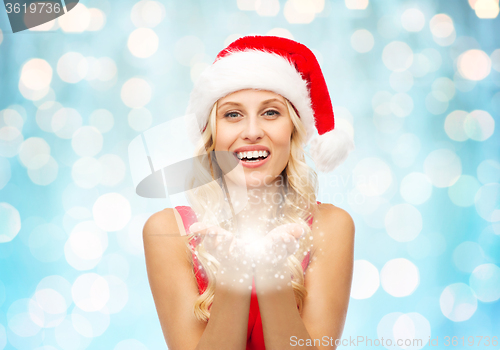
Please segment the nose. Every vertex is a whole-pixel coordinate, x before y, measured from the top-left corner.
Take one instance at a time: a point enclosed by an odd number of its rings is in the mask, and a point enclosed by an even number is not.
[[[258,117],[252,115],[248,119],[247,117],[247,122],[243,131],[241,134],[241,137],[246,140],[250,142],[256,142],[263,138],[265,133],[261,125],[260,124],[259,118],[256,118]]]

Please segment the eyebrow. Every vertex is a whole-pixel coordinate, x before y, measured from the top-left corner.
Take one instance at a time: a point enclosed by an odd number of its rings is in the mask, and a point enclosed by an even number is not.
[[[278,102],[280,103],[284,106],[286,106],[284,102],[276,98],[271,98],[273,99],[269,99],[262,102],[261,104],[264,105],[274,102]],[[219,106],[220,107],[222,107],[226,105],[232,105],[241,106],[242,104],[237,102],[229,101],[228,101]]]

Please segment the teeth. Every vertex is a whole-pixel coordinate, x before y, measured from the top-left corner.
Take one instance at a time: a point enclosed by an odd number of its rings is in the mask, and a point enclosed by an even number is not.
[[[238,158],[239,159],[243,159],[245,158],[249,160],[250,160],[254,158],[256,159],[253,161],[257,161],[257,159],[255,158],[261,157],[267,157],[269,153],[268,152],[264,150],[265,151],[256,151],[240,152],[236,154]]]

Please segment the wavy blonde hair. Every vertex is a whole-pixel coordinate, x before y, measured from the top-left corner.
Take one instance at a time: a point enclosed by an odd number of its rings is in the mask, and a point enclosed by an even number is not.
[[[303,301],[307,294],[304,284],[304,271],[301,263],[311,246],[312,242],[311,230],[307,222],[316,210],[317,175],[305,162],[303,145],[306,139],[306,129],[289,101],[285,99],[288,111],[294,127],[291,137],[290,157],[287,165],[281,174],[284,180],[284,186],[280,186],[281,198],[285,198],[281,206],[275,206],[274,216],[278,225],[289,223],[303,223],[307,230],[299,242],[299,247],[295,253],[288,257],[287,263],[292,276],[292,286],[297,304],[301,313]],[[220,168],[211,152],[215,150],[217,101],[212,108],[206,128],[203,132],[200,142],[196,150],[197,159],[194,166],[194,176],[188,185],[192,190],[188,192],[188,199],[200,222],[217,225],[231,232],[234,228],[234,212],[232,220],[224,220],[221,225],[219,219],[223,213],[232,213],[232,208],[225,193],[225,185]],[[195,245],[194,252],[196,259],[193,263],[201,267],[200,273],[205,272],[208,279],[208,284],[206,289],[197,299],[194,306],[194,313],[198,320],[207,321],[210,316],[210,309],[215,295],[216,277],[219,266],[219,262],[207,252],[202,243]],[[195,238],[194,234],[188,233],[188,242],[192,243]],[[217,178],[218,182],[212,180]]]

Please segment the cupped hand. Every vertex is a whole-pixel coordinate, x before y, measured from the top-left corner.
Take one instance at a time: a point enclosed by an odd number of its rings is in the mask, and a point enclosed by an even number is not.
[[[190,228],[190,232],[200,237],[200,245],[203,241],[204,249],[219,262],[218,276],[218,280],[229,285],[246,288],[251,285],[252,269],[252,263],[251,258],[247,256],[244,246],[244,242],[240,239],[236,238],[234,234],[218,226],[203,224],[205,223],[194,223]]]
[[[280,290],[291,282],[291,274],[287,262],[288,257],[296,252],[299,247],[299,240],[302,238],[306,231],[305,227],[301,224],[295,223],[290,223],[279,226],[269,232],[257,245],[257,249],[253,247],[254,250],[258,250],[258,254],[254,260],[255,262],[254,274],[258,293],[263,291],[276,289]]]
[[[284,264],[289,256],[295,253],[299,246],[299,241],[306,231],[304,225],[297,223],[287,223],[279,226],[270,231],[267,235],[248,248],[251,249],[255,258],[254,260],[257,265],[264,266],[280,266]]]

